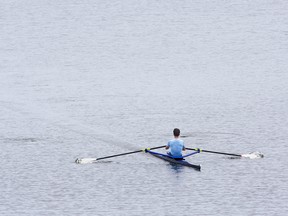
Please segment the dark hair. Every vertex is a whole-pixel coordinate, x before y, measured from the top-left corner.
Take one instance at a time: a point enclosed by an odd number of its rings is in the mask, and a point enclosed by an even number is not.
[[[179,135],[180,137],[180,130],[177,128],[176,127],[173,131],[174,136],[178,137]]]

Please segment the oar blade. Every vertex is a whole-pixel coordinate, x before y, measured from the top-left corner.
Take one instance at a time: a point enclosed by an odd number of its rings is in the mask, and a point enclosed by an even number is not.
[[[95,158],[77,158],[75,161],[75,163],[80,164],[85,164],[94,163],[98,160]]]
[[[255,159],[259,159],[265,157],[263,156],[265,155],[260,152],[250,152],[252,153],[244,154],[241,156],[244,158]]]

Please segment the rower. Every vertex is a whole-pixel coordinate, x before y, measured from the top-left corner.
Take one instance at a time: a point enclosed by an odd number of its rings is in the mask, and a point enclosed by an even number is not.
[[[168,150],[167,154],[172,157],[176,160],[183,160],[182,151],[185,151],[184,141],[179,138],[180,136],[180,129],[176,128],[175,127],[173,131],[174,139],[170,140],[166,146],[165,149],[169,149],[169,152]]]

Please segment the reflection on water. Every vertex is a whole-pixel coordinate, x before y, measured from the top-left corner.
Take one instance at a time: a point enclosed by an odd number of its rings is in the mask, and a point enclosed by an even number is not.
[[[176,174],[177,172],[177,174],[182,172],[185,167],[174,163],[169,162],[169,168],[175,172]]]

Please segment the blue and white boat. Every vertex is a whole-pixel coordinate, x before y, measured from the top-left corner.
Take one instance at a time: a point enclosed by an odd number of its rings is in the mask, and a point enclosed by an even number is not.
[[[150,154],[160,159],[170,162],[170,163],[179,165],[188,167],[193,168],[196,170],[200,171],[201,170],[201,166],[199,165],[192,164],[186,161],[184,158],[195,154],[199,152],[195,152],[185,155],[184,155],[182,159],[176,159],[168,155],[159,153],[158,152],[154,152],[148,149],[146,149],[145,152]]]

